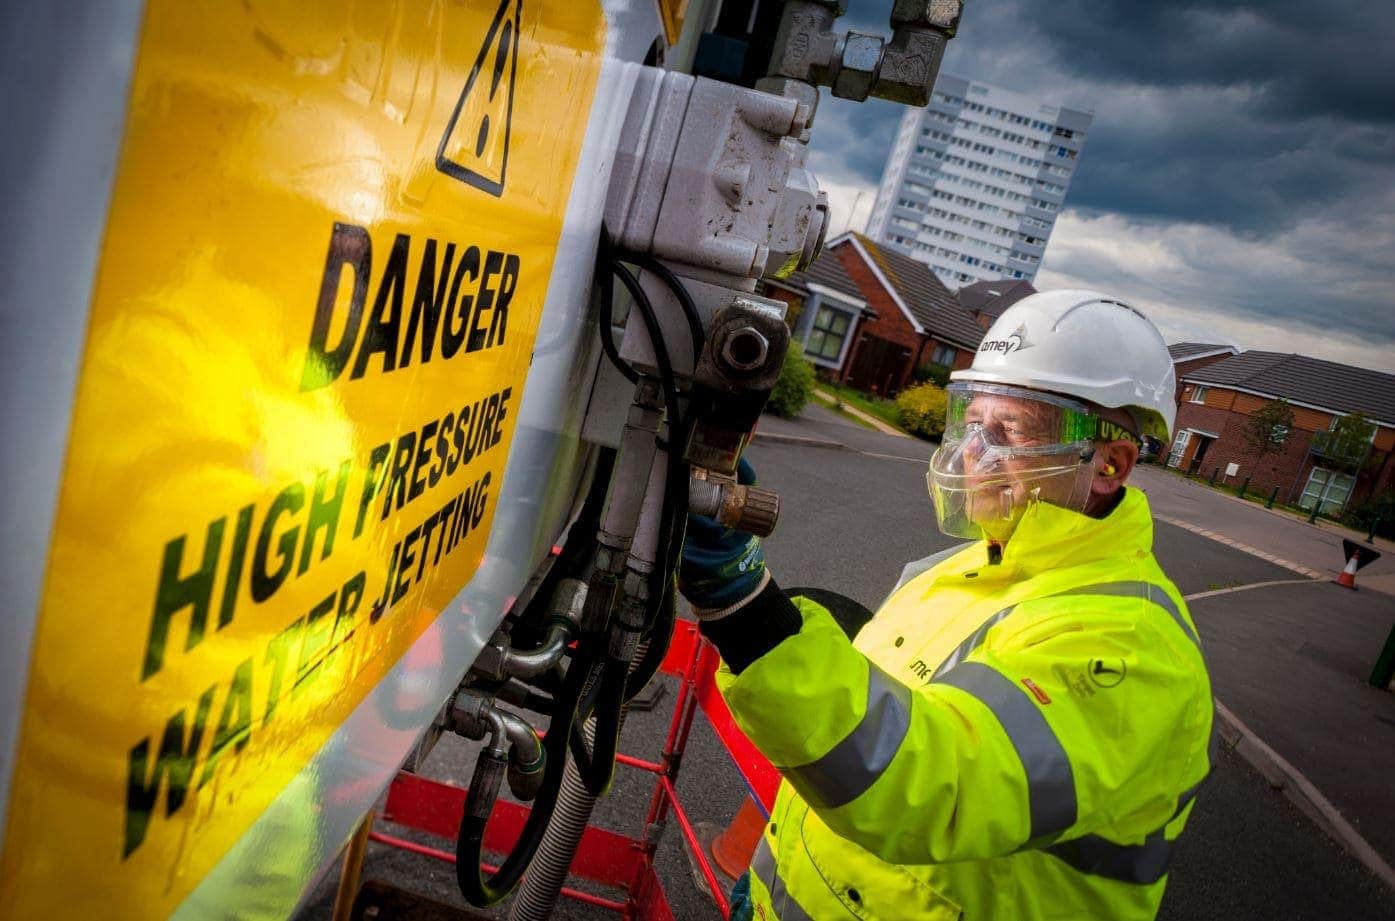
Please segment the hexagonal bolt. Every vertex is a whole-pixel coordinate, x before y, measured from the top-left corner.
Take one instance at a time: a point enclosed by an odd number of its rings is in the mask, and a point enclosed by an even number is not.
[[[832,83],[832,92],[834,96],[858,101],[865,100],[871,92],[880,67],[884,43],[881,37],[873,34],[850,31],[844,36]]]
[[[733,370],[744,372],[759,369],[765,362],[769,352],[769,342],[763,333],[753,327],[740,327],[725,335],[720,353],[725,363]]]

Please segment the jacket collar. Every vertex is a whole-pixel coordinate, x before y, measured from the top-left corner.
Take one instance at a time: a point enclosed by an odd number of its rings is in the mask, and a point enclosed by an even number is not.
[[[1004,546],[1001,567],[1002,577],[1014,579],[1033,576],[1046,570],[1084,565],[1101,559],[1145,555],[1151,551],[1153,540],[1153,522],[1146,495],[1138,489],[1126,488],[1123,498],[1106,517],[1097,519],[1044,502],[1035,504],[1024,513],[1010,539]],[[983,566],[987,559],[986,543],[980,542],[975,546],[973,566]]]

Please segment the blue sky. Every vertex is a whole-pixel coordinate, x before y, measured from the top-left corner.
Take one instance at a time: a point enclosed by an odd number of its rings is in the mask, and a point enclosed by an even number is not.
[[[960,32],[950,44],[942,70],[1096,113],[1082,158],[1038,276],[1037,287],[1090,286],[1126,297],[1144,309],[1170,340],[1224,341],[1248,348],[1302,353],[1395,373],[1395,6],[1388,0],[1244,3],[1127,0],[966,0]],[[864,226],[902,108],[876,99],[859,105],[831,98],[825,89],[813,132],[810,166],[831,194],[833,231]],[[889,34],[889,0],[853,0],[838,27]]]

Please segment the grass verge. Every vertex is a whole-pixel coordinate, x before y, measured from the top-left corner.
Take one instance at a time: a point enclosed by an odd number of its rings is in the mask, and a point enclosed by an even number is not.
[[[904,431],[900,422],[899,412],[893,400],[873,396],[840,384],[830,383],[820,383],[819,387],[825,391],[832,394],[843,403],[875,417],[900,431]]]
[[[841,417],[865,429],[876,431],[876,427],[869,422],[847,411],[845,405],[840,405],[835,399],[816,390],[813,396],[820,404],[831,409]]]

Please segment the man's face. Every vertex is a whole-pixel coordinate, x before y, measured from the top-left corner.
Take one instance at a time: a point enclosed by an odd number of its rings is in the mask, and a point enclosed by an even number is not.
[[[1013,509],[1023,509],[1031,497],[1068,507],[1076,488],[1078,453],[1072,448],[1055,453],[1034,455],[1012,454],[1014,448],[1040,448],[1058,443],[1061,410],[1050,404],[1003,394],[980,393],[974,395],[966,410],[965,422],[970,431],[981,430],[966,440],[964,462],[970,496],[968,513],[973,520],[982,522],[1011,517]],[[1066,467],[1071,470],[1043,475],[1044,469]]]

